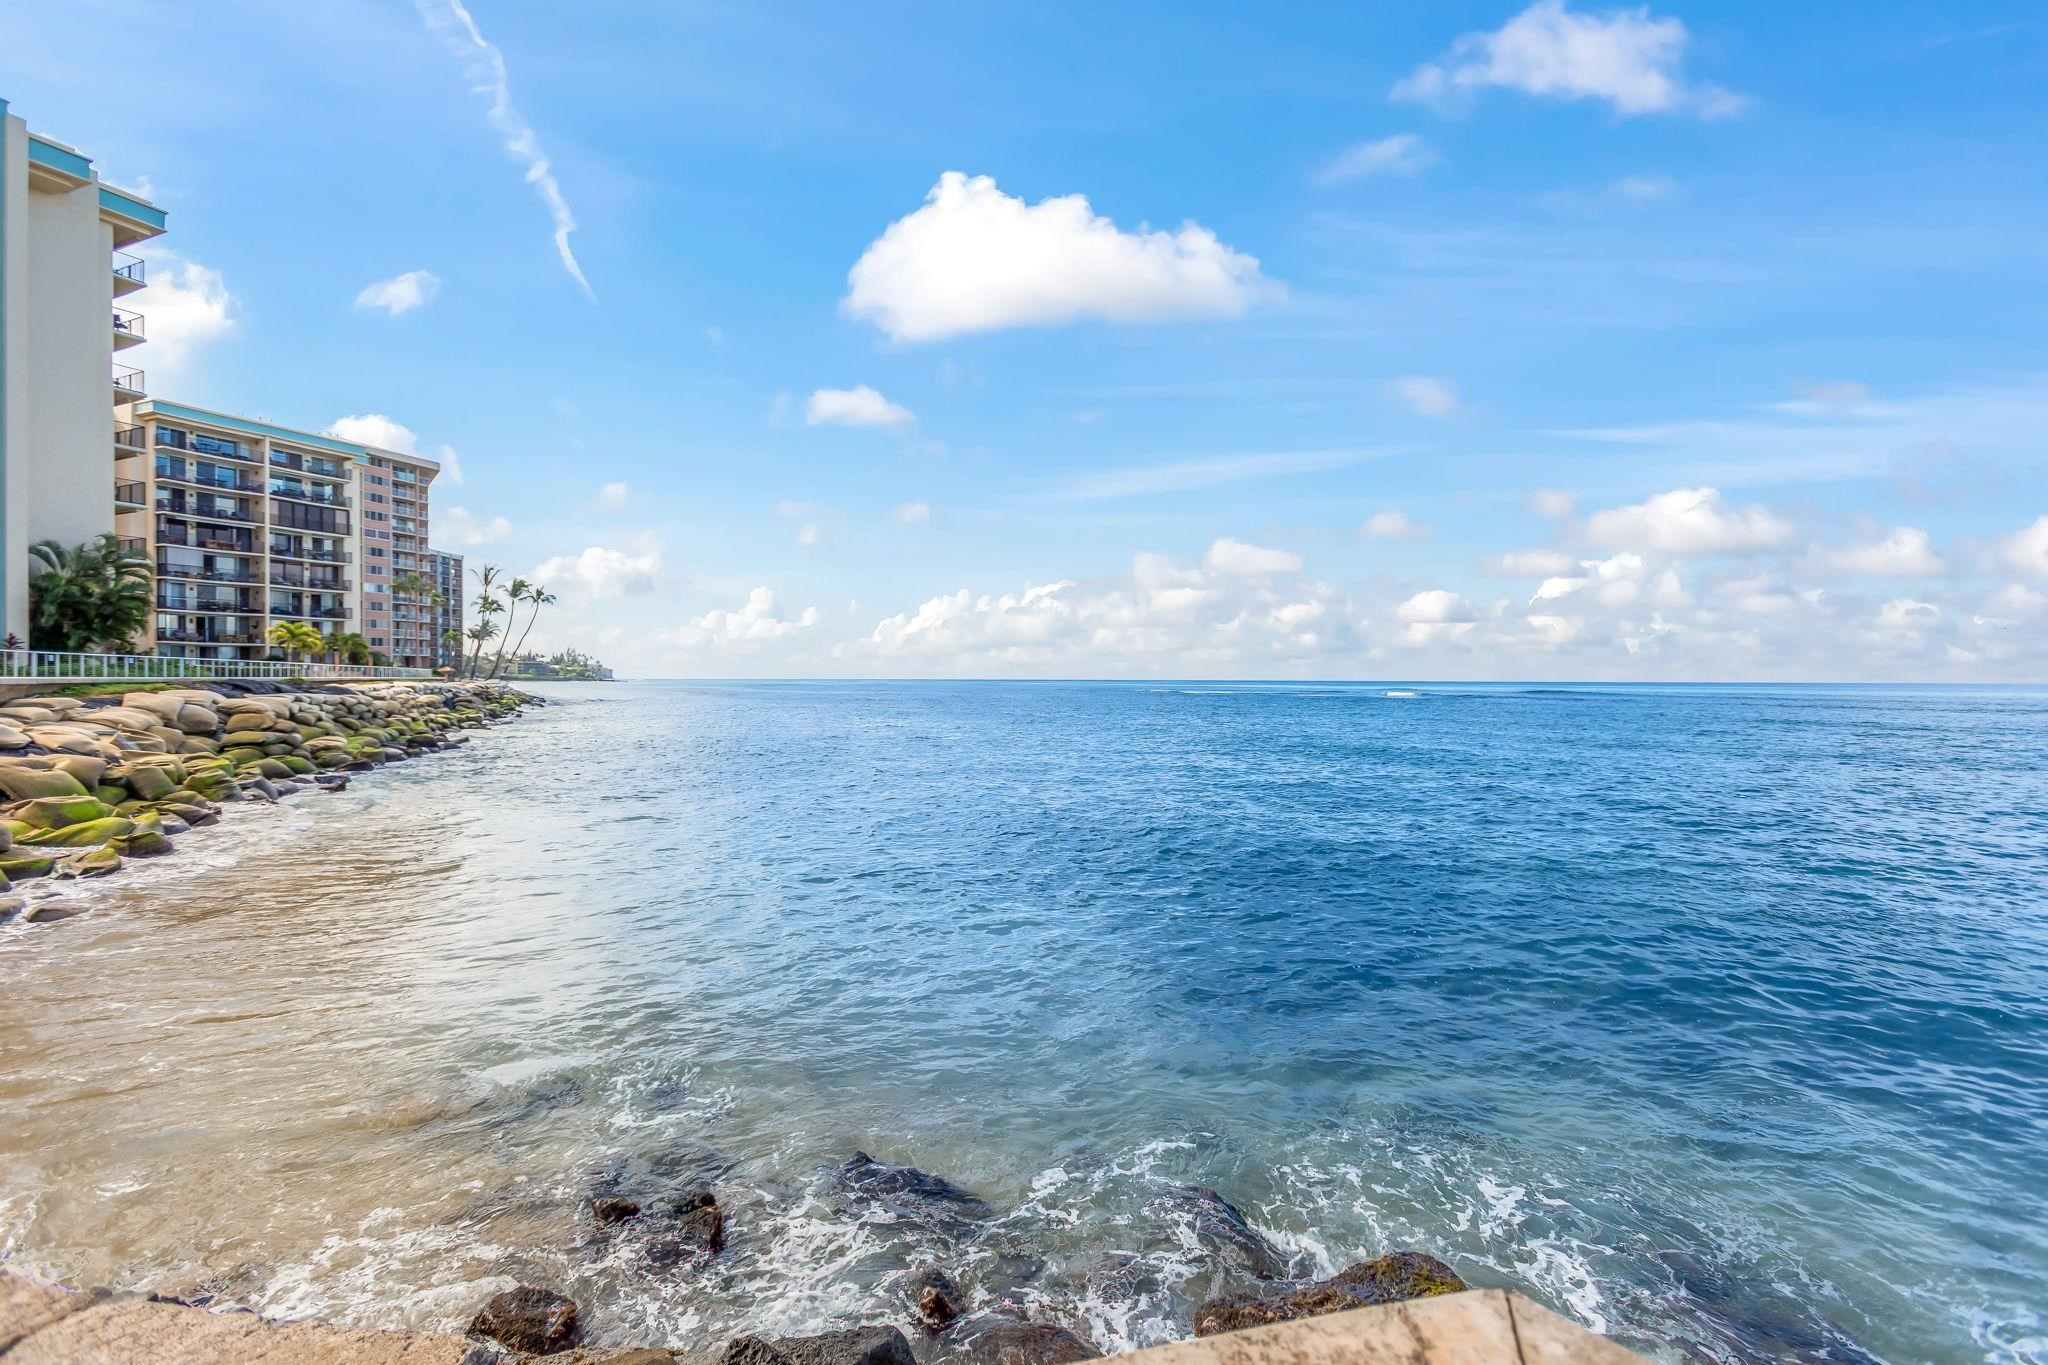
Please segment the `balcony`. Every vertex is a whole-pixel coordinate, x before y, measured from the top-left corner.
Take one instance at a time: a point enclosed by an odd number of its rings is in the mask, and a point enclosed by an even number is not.
[[[270,615],[292,619],[323,621],[348,619],[351,613],[346,606],[338,606],[303,609],[288,608],[273,603],[270,609]]]
[[[254,584],[259,580],[254,572],[242,567],[218,567],[208,568],[159,558],[156,573],[160,579],[165,578],[237,584]]]
[[[117,542],[118,547],[123,553],[138,554],[146,554],[148,547],[146,537],[120,537]]]
[[[113,350],[118,351],[140,344],[145,340],[144,315],[116,307],[112,311],[112,336]]]
[[[304,571],[283,565],[272,565],[268,581],[272,586],[285,587],[319,593],[337,593],[350,591],[351,581],[341,577],[326,577],[310,575]]]
[[[256,447],[233,440],[204,433],[190,432],[174,427],[158,426],[155,431],[156,446],[181,450],[197,455],[219,458],[223,457],[243,461],[255,461],[261,458]]]
[[[164,643],[245,645],[259,643],[257,636],[251,633],[239,632],[215,632],[180,630],[165,631],[159,630],[156,634],[157,641]]]
[[[118,428],[113,432],[113,443],[117,458],[121,456],[146,453],[146,429],[138,425]]]
[[[136,511],[145,510],[147,506],[147,493],[144,483],[137,481],[115,482],[114,489],[114,500],[117,511]]]
[[[146,287],[146,267],[143,259],[128,253],[115,251],[111,265],[113,297],[119,297]]]
[[[173,496],[169,497],[159,494],[155,507],[157,514],[185,518],[248,523],[256,523],[259,519],[258,513],[218,504],[202,504]]]
[[[112,400],[115,404],[138,402],[146,397],[144,372],[139,369],[115,372],[112,378]]]
[[[336,549],[326,549],[286,543],[272,542],[269,547],[270,556],[327,563],[347,564],[352,562],[352,556],[347,552]]]
[[[310,503],[325,507],[350,508],[353,502],[347,497],[326,489],[303,485],[292,485],[273,479],[269,486],[270,496]]]
[[[232,598],[199,596],[177,593],[159,593],[156,604],[159,611],[187,614],[221,614],[247,617],[261,615],[260,609]]]
[[[230,535],[216,528],[172,525],[160,519],[157,528],[157,541],[160,546],[176,546],[209,549],[237,555],[252,555],[257,553],[252,537]]]
[[[269,463],[273,469],[284,469],[316,478],[329,479],[344,483],[350,478],[347,466],[333,461],[273,449],[269,457]]]
[[[229,471],[205,474],[185,466],[182,461],[168,461],[160,458],[154,468],[158,482],[170,482],[204,488],[251,495],[260,494],[265,490],[261,480]]]

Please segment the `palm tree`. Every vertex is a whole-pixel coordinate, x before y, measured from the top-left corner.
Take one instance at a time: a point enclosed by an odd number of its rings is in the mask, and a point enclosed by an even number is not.
[[[265,635],[270,644],[285,651],[289,659],[295,662],[307,654],[320,652],[325,648],[326,640],[315,628],[301,621],[280,621],[270,626]]]
[[[507,599],[510,604],[504,634],[501,638],[490,676],[494,678],[502,671],[506,648],[519,605],[529,601],[533,588],[523,577],[515,577],[506,588]]]
[[[527,599],[532,608],[525,630],[521,634],[517,645],[512,649],[513,663],[524,657],[523,650],[524,644],[536,620],[541,607],[554,604],[557,600],[556,596],[545,591],[543,586],[536,584],[528,592]],[[498,676],[498,672],[494,672],[493,677]]]
[[[352,665],[368,665],[375,662],[375,653],[365,637],[355,632],[338,632],[325,638],[326,649],[335,662],[345,662]]]
[[[476,676],[476,667],[483,645],[498,635],[501,628],[487,615],[480,615],[478,623],[462,633],[476,645],[468,666],[468,674],[472,677]]]
[[[30,631],[32,647],[69,652],[89,652],[104,648],[127,653],[136,637],[148,626],[154,609],[152,589],[153,571],[150,561],[140,553],[122,549],[116,536],[109,533],[70,550],[52,539],[30,545]]]
[[[499,628],[487,618],[504,609],[503,604],[497,600],[492,590],[501,571],[498,566],[485,564],[471,571],[478,580],[478,591],[473,605],[478,618],[477,624],[464,633],[477,645],[463,671],[469,676],[476,677],[483,642],[496,636]],[[488,633],[477,633],[486,625],[490,626]]]
[[[452,650],[456,656],[458,662],[456,668],[446,670],[451,672],[458,671],[463,650],[463,632],[457,628],[451,627],[442,631],[441,638],[442,644]]]

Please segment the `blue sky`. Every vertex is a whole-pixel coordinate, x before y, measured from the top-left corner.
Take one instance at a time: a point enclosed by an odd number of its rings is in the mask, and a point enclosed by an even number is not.
[[[2048,673],[2047,19],[2032,5],[1209,5],[544,5],[498,1],[0,5],[0,90],[37,130],[76,144],[170,210],[141,358],[159,395],[318,428],[342,419],[457,456],[463,481],[436,486],[437,541],[516,572],[536,571],[562,599],[534,640],[582,646],[639,675],[2033,679]]]

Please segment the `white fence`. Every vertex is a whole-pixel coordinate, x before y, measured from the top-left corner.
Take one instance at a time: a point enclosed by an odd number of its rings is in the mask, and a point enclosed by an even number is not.
[[[285,680],[382,679],[426,678],[433,675],[427,669],[341,664],[316,661],[288,662],[196,659],[134,655],[73,653],[14,649],[0,651],[0,683],[18,680],[55,679],[80,680],[271,679]]]

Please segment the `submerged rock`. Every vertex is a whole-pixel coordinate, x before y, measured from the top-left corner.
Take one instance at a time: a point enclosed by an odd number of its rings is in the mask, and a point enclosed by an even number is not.
[[[578,1307],[574,1300],[555,1292],[531,1286],[523,1285],[492,1297],[468,1328],[472,1334],[487,1337],[512,1350],[537,1355],[556,1354],[574,1345],[580,1331]]]
[[[941,1176],[912,1167],[882,1162],[863,1152],[857,1152],[834,1172],[834,1182],[843,1193],[881,1206],[907,1220],[933,1224],[986,1221],[996,1215],[993,1207],[974,1193]]]
[[[1068,1329],[1050,1324],[1028,1322],[992,1314],[984,1314],[958,1322],[947,1334],[945,1351],[937,1360],[972,1365],[1065,1365],[1097,1358],[1101,1353],[1091,1343]]]
[[[654,1228],[646,1250],[646,1259],[654,1265],[666,1267],[698,1255],[716,1255],[726,1244],[724,1215],[710,1189],[696,1189],[658,1214],[643,1215],[639,1221],[644,1225],[653,1222]]]
[[[850,1329],[807,1336],[769,1340],[751,1336],[736,1337],[721,1356],[719,1365],[917,1365],[908,1341],[897,1328],[886,1326],[864,1326]]]
[[[1422,1253],[1399,1251],[1348,1267],[1331,1278],[1302,1285],[1292,1285],[1268,1295],[1219,1297],[1204,1302],[1195,1313],[1194,1331],[1200,1337],[1356,1308],[1462,1291],[1469,1286],[1443,1261]]]
[[[590,1209],[599,1227],[611,1227],[631,1219],[640,1213],[642,1207],[633,1200],[614,1196],[600,1196],[590,1200]]]
[[[1223,1269],[1241,1271],[1259,1280],[1285,1279],[1290,1267],[1290,1257],[1254,1228],[1241,1212],[1213,1188],[1190,1186],[1176,1189],[1171,1196],[1185,1206],[1196,1240]]]
[[[959,1317],[964,1310],[966,1297],[958,1284],[942,1270],[934,1268],[913,1273],[905,1282],[903,1287],[906,1298],[928,1327],[936,1330],[944,1327]]]

